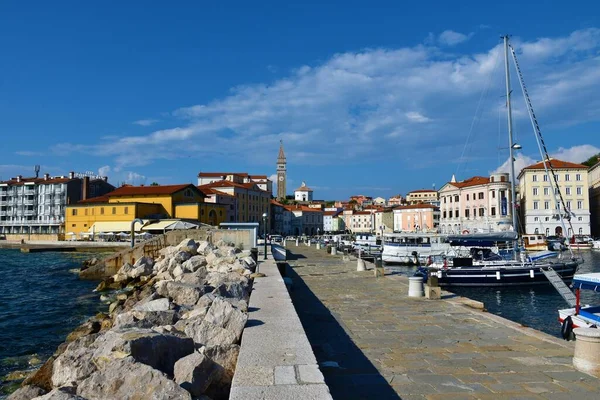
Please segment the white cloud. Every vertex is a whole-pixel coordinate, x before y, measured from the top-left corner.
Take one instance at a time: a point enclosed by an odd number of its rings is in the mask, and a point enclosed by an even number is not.
[[[581,163],[585,161],[591,157],[595,155],[600,154],[600,148],[596,147],[592,145],[582,145],[578,146],[574,146],[570,148],[560,148],[555,152],[551,156],[557,159],[577,163]]]
[[[529,165],[535,164],[538,161],[526,155],[520,153],[515,155],[515,163],[514,161],[515,175],[518,177],[522,169]],[[507,159],[503,164],[491,173],[506,173],[511,174],[510,165],[510,159]]]
[[[406,115],[409,121],[420,123],[428,122],[432,120],[418,112],[407,112]]]
[[[140,185],[145,184],[146,180],[146,176],[143,175],[135,172],[129,171],[127,171],[125,176],[126,176],[125,182],[132,185]]]
[[[133,124],[146,127],[149,126],[150,126],[160,121],[156,119],[141,119],[143,120],[138,120],[133,122]]]
[[[472,37],[473,33],[467,35],[457,32],[450,30],[446,30],[440,34],[438,38],[438,42],[443,45],[450,46],[454,46],[468,40]]]
[[[98,170],[98,175],[103,176],[108,176],[111,170],[110,166],[106,165],[101,167]]]
[[[321,63],[300,66],[284,77],[274,81],[235,87],[226,96],[173,111],[171,115],[179,118],[173,126],[144,135],[105,138],[94,144],[62,143],[52,149],[58,154],[67,155],[77,152],[109,158],[113,172],[125,171],[162,160],[175,160],[182,157],[215,158],[221,160],[243,157],[246,163],[272,165],[280,140],[284,141],[289,162],[298,165],[325,165],[339,162],[340,154],[346,162],[367,162],[397,159],[399,153],[407,155],[401,162],[423,165],[452,162],[448,154],[460,154],[482,92],[489,84],[487,103],[483,101],[472,140],[483,149],[471,152],[479,157],[497,155],[496,146],[490,146],[488,132],[497,130],[498,112],[504,87],[501,58],[503,46],[499,43],[483,52],[457,54],[432,45],[417,44],[411,47],[366,49],[362,51],[339,53]],[[513,39],[542,128],[564,125],[600,121],[600,70],[598,66],[600,50],[600,30],[593,28],[574,32],[566,36],[533,40]],[[514,117],[516,126],[526,119],[522,101],[517,100],[518,85],[515,89]],[[445,43],[450,44],[470,35],[443,33]]]
[[[41,152],[31,151],[16,151],[15,154],[22,156],[39,156],[43,154]]]

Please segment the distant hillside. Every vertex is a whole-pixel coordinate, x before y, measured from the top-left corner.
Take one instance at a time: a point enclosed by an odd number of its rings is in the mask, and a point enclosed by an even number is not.
[[[591,167],[598,163],[600,160],[600,153],[591,157],[585,161],[581,163],[581,164]]]

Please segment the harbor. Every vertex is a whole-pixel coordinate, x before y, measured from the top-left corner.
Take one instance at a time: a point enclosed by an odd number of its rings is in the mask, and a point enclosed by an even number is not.
[[[342,399],[376,398],[401,399],[497,399],[502,398],[555,399],[579,396],[590,398],[598,396],[598,379],[577,371],[572,366],[574,344],[542,331],[485,310],[489,305],[447,292],[437,301],[407,297],[408,277],[388,269],[385,277],[375,278],[372,271],[356,272],[356,259],[344,261],[344,256],[333,256],[311,246],[290,246],[288,275],[293,281],[292,298],[315,353],[333,397]],[[550,313],[554,324],[559,327],[556,308],[540,309],[545,300],[541,295],[534,309],[528,309],[530,304],[521,304],[518,313]],[[507,311],[506,305],[502,303],[502,310]],[[495,288],[484,288],[495,293]],[[467,296],[467,287],[461,294]]]

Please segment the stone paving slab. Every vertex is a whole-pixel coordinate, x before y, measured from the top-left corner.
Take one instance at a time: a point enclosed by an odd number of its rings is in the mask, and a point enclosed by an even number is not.
[[[312,247],[288,247],[292,254],[287,273],[293,282],[291,297],[334,399],[525,399],[600,398],[600,380],[577,371],[572,367],[573,344],[483,311],[480,303],[448,294],[442,301],[408,298],[408,279],[397,274],[375,279],[373,271],[356,272],[356,260],[344,262],[341,256],[332,256]]]

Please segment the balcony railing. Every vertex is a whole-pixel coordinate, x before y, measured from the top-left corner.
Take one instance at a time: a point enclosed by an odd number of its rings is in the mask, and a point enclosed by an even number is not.
[[[55,220],[53,221],[0,221],[0,226],[44,226],[59,225],[63,223],[65,221]]]

